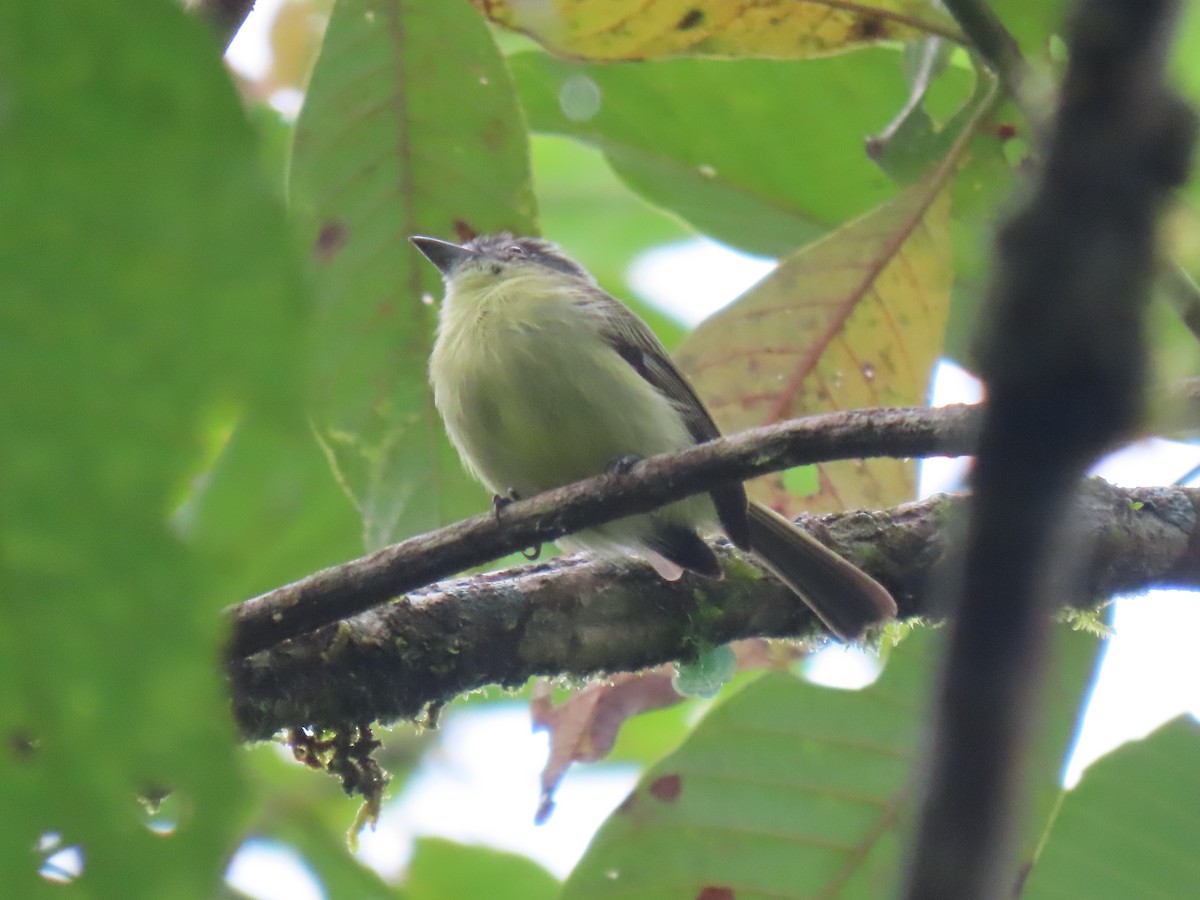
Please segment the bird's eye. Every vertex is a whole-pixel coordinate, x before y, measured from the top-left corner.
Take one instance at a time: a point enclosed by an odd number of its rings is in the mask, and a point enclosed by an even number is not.
[[[526,257],[526,250],[520,245],[512,245],[507,248],[509,255],[516,257]]]

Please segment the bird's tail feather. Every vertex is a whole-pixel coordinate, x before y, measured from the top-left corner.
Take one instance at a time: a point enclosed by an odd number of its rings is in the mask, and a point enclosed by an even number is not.
[[[749,509],[749,534],[751,551],[757,560],[803,599],[834,635],[845,641],[851,641],[860,637],[866,628],[896,615],[897,607],[890,593],[870,576],[836,554],[789,520],[761,504],[751,502]]]

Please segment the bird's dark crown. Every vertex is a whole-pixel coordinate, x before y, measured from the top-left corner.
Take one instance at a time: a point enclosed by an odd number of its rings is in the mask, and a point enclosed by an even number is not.
[[[464,249],[471,250],[483,256],[512,262],[524,259],[566,274],[590,280],[590,277],[584,268],[560,252],[556,245],[543,239],[532,237],[517,237],[508,231],[490,235],[480,235],[463,245]]]

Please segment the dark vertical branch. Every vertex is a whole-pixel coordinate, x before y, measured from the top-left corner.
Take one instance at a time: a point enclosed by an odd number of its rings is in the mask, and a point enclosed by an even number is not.
[[[188,5],[212,27],[222,48],[227,48],[254,6],[256,0],[194,0]]]
[[[975,499],[963,560],[961,589],[943,677],[928,784],[909,865],[906,896],[923,900],[973,900],[1011,895],[1015,878],[1012,850],[1021,763],[1043,664],[1050,589],[1079,591],[1078,560],[1065,555],[1061,514],[1088,465],[1137,422],[1146,357],[1142,320],[1154,267],[1155,217],[1168,189],[1185,176],[1194,130],[1192,115],[1162,84],[1165,51],[1176,4],[1171,0],[1084,0],[1069,30],[1071,57],[1040,183],[1028,207],[1002,231],[981,362],[989,396],[973,483]]]

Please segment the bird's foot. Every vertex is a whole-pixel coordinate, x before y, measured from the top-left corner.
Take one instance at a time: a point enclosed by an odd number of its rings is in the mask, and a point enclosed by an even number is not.
[[[609,475],[620,476],[629,474],[636,465],[645,458],[638,454],[625,454],[609,461],[605,469]]]
[[[519,500],[520,496],[515,489],[509,488],[506,496],[495,493],[492,498],[493,513],[498,527],[501,523],[501,512],[515,501]],[[540,558],[542,545],[540,543],[520,551],[525,558],[531,561]]]
[[[521,498],[514,488],[509,488],[507,495],[493,494],[492,501],[493,514],[497,523],[500,524],[501,511],[515,502]]]

